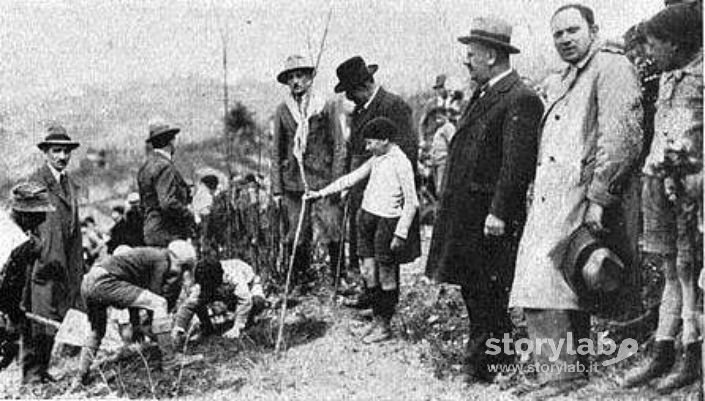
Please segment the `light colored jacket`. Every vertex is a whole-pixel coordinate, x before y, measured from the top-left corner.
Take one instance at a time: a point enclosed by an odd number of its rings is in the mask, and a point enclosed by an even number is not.
[[[637,204],[627,206],[622,204],[625,192],[632,187],[636,160],[641,150],[643,137],[640,123],[642,116],[640,87],[635,69],[623,55],[596,42],[587,56],[580,62],[565,69],[555,88],[549,88],[549,103],[543,117],[533,198],[524,232],[519,246],[515,277],[510,299],[510,307],[549,309],[580,309],[577,297],[565,281],[561,270],[570,234],[583,224],[585,212],[590,201],[604,206],[606,216],[611,216],[610,210],[616,210],[616,215],[624,215],[623,211],[638,208]],[[612,218],[605,218],[605,225],[616,231],[624,230],[624,225],[611,227]]]

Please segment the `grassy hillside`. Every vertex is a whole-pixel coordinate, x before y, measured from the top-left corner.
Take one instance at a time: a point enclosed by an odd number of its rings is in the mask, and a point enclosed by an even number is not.
[[[3,112],[0,116],[0,145],[7,156],[0,161],[0,186],[5,187],[20,178],[29,174],[41,159],[41,155],[34,145],[43,138],[45,124],[50,121],[58,121],[66,127],[71,137],[81,142],[82,146],[75,152],[74,169],[90,150],[102,150],[119,156],[115,162],[132,162],[136,158],[142,158],[148,123],[155,119],[162,119],[183,128],[179,140],[181,144],[199,143],[222,136],[223,91],[221,82],[191,76],[174,78],[154,83],[133,82],[117,89],[86,87],[79,93],[56,93],[48,98],[27,103],[13,104],[11,99],[7,100]],[[254,112],[257,122],[264,127],[280,96],[274,83],[269,84],[248,81],[236,83],[229,88],[231,105],[238,100]],[[210,149],[201,149],[207,153]]]

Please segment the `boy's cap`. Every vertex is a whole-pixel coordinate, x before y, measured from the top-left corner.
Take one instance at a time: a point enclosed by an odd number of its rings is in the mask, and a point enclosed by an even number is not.
[[[393,121],[385,117],[377,117],[368,122],[362,129],[362,135],[364,139],[376,139],[381,140],[397,138],[399,129]]]

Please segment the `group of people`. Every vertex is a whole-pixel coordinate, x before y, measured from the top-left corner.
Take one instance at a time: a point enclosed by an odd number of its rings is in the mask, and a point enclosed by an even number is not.
[[[362,335],[363,342],[379,342],[391,337],[389,322],[399,296],[399,266],[418,255],[417,159],[421,145],[431,148],[439,200],[426,267],[427,275],[438,282],[459,285],[471,320],[464,375],[468,381],[492,382],[498,371],[497,366],[514,364],[514,355],[489,352],[490,340],[513,334],[509,308],[522,309],[529,337],[537,345],[533,360],[542,367],[537,379],[519,387],[516,392],[540,398],[564,394],[587,383],[588,357],[567,352],[569,345],[555,354],[549,345],[590,338],[590,315],[615,316],[624,311],[617,301],[638,298],[639,255],[638,238],[643,235],[645,254],[655,257],[666,279],[652,359],[624,376],[624,388],[654,383],[658,391],[666,393],[696,381],[700,375],[701,325],[695,286],[702,233],[702,11],[700,2],[670,2],[660,13],[630,29],[623,42],[601,38],[595,14],[587,5],[571,4],[558,8],[550,18],[552,37],[565,69],[548,78],[540,96],[511,66],[510,56],[521,51],[511,43],[512,26],[498,18],[474,18],[470,34],[458,39],[467,46],[466,64],[475,88],[459,113],[443,84],[444,76],[437,77],[436,95],[414,131],[409,105],[374,82],[378,65],[368,65],[357,55],[337,67],[338,84],[334,89],[356,105],[351,114],[339,118],[310,90],[315,68],[292,55],[277,80],[290,88],[290,94],[277,110],[274,129],[273,187],[290,208],[290,227],[296,227],[300,215],[334,246],[341,239],[339,214],[327,222],[319,217],[324,207],[349,210],[351,266],[361,259],[362,290],[353,306],[372,308],[375,320]],[[350,129],[342,173],[339,167],[340,133],[345,134],[346,118]],[[661,74],[655,98],[653,68],[643,69],[646,62]],[[677,349],[682,350],[682,363],[673,369]],[[437,126],[428,129],[429,114],[439,118]],[[674,346],[680,325],[683,347]]]
[[[22,382],[29,385],[56,381],[48,372],[56,330],[46,319],[60,324],[71,308],[85,312],[89,326],[80,350],[78,384],[88,384],[94,379],[91,368],[109,325],[109,308],[129,310],[129,322],[117,322],[124,340],[130,342],[147,340],[146,344],[154,343],[167,361],[180,351],[191,333],[193,315],[198,314],[204,336],[216,332],[211,322],[211,314],[234,315],[233,327],[224,333],[227,338],[237,338],[254,316],[267,305],[259,278],[251,266],[239,260],[219,260],[210,252],[198,253],[194,246],[197,226],[191,204],[191,190],[173,163],[177,128],[161,124],[150,126],[147,142],[153,149],[138,174],[139,192],[128,195],[127,210],[121,204],[113,208],[113,224],[109,238],[98,238],[91,218],[79,222],[78,186],[66,170],[72,153],[80,144],[69,137],[65,129],[58,125],[49,126],[46,138],[37,145],[47,160],[32,177],[12,188],[10,203],[10,217],[19,231],[25,233],[24,240],[12,250],[3,267],[0,284],[2,291],[0,310],[6,318],[3,360],[4,367],[19,353],[22,370]],[[95,247],[106,250],[95,257],[85,259],[85,240],[96,243]],[[207,174],[202,181],[211,192],[217,185],[217,178]],[[208,309],[215,301],[224,306],[215,312]],[[202,219],[210,211],[200,207],[196,212]],[[143,331],[144,319],[151,325],[151,330]],[[185,299],[177,305],[180,296]]]
[[[459,285],[471,321],[463,376],[470,382],[492,382],[499,366],[515,364],[513,353],[489,353],[490,341],[513,333],[509,308],[522,309],[536,363],[545,366],[535,380],[518,387],[517,393],[543,398],[567,393],[587,383],[586,356],[568,352],[569,346],[555,352],[550,345],[589,338],[590,315],[614,315],[618,298],[634,294],[634,276],[638,274],[638,236],[643,235],[644,251],[657,259],[666,278],[652,358],[645,366],[624,376],[624,387],[641,386],[672,371],[678,348],[683,353],[681,366],[656,384],[663,393],[696,381],[700,374],[701,324],[695,287],[702,234],[702,12],[700,2],[673,4],[629,31],[626,45],[601,39],[594,11],[578,3],[560,7],[550,16],[551,37],[566,68],[548,80],[544,99],[512,68],[510,56],[521,51],[511,43],[512,25],[496,17],[475,17],[468,35],[457,38],[467,49],[465,64],[475,88],[467,101],[460,90],[446,88],[444,74],[436,79],[437,95],[415,124],[410,105],[374,80],[379,67],[356,55],[337,66],[335,91],[355,105],[347,112],[340,100],[328,100],[311,90],[316,68],[301,55],[288,56],[276,80],[290,89],[273,116],[271,196],[284,209],[287,231],[283,241],[296,275],[310,269],[313,244],[324,244],[335,289],[358,269],[360,281],[347,305],[372,310],[373,320],[359,335],[364,343],[378,343],[394,337],[391,322],[400,296],[400,266],[420,257],[419,158],[431,157],[438,204],[425,273],[436,282]],[[134,244],[118,235],[130,219],[123,209],[115,209],[114,242],[108,244],[109,257],[97,259],[90,269],[83,263],[76,184],[66,171],[72,150],[79,146],[60,125],[52,125],[39,147],[47,161],[31,179],[12,189],[12,218],[29,237],[6,262],[1,285],[15,291],[1,291],[0,307],[21,333],[23,382],[30,383],[55,380],[47,373],[55,330],[25,317],[33,314],[60,322],[70,307],[86,311],[91,329],[80,355],[80,382],[91,381],[90,368],[106,329],[108,307],[129,308],[132,327],[139,327],[140,309],[148,310],[154,340],[165,353],[177,352],[187,339],[193,316],[197,314],[204,334],[213,332],[207,305],[220,298],[236,310],[235,325],[225,336],[236,338],[266,302],[256,273],[244,263],[217,260],[218,251],[191,245],[208,216],[219,182],[212,176],[202,182],[209,189],[195,216],[191,189],[173,163],[178,128],[164,123],[150,125],[147,141],[152,150],[137,176],[141,234]],[[660,76],[657,96],[653,96],[653,70],[641,68],[650,62]],[[182,290],[187,294],[172,322],[169,314]],[[680,326],[683,347],[674,346]]]

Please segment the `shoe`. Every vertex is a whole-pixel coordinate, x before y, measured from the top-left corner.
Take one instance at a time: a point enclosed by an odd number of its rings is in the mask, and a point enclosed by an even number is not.
[[[362,340],[364,344],[371,344],[386,341],[392,338],[392,333],[391,326],[389,322],[382,319],[378,319],[376,324],[373,326],[371,331],[364,336]]]
[[[668,375],[657,384],[656,390],[661,394],[668,394],[677,389],[691,384],[699,380],[701,376],[701,355],[702,342],[694,342],[696,343],[686,344],[682,362],[676,371]]]
[[[643,385],[654,379],[666,374],[672,367],[675,361],[675,348],[673,339],[672,340],[656,341],[654,344],[653,356],[646,365],[628,372],[622,382],[621,387],[626,388],[630,388]]]

